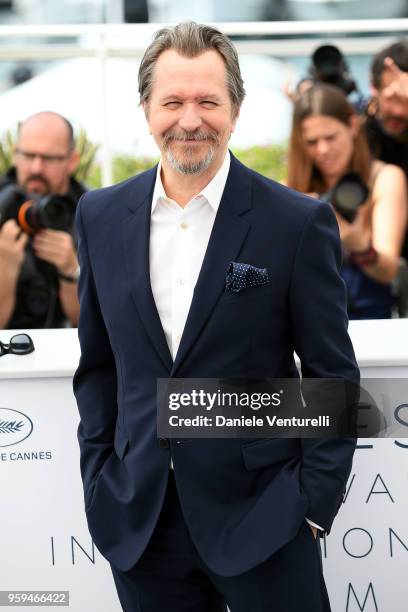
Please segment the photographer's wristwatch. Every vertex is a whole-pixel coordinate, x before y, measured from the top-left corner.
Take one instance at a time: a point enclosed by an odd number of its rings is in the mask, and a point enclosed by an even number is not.
[[[65,282],[72,283],[76,283],[78,280],[80,272],[80,269],[78,265],[77,267],[72,274],[66,274],[62,273],[59,271],[57,271],[58,275],[58,278],[65,281]]]

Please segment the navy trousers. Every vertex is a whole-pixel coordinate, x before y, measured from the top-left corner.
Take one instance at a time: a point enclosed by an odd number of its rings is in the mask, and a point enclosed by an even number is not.
[[[171,470],[164,504],[158,523],[147,548],[137,564],[125,573],[111,567],[122,609],[127,612],[226,612],[227,606],[231,612],[330,612],[330,605],[323,577],[321,552],[319,539],[315,539],[309,525],[304,521],[296,537],[279,550],[263,563],[243,574],[227,578],[214,574],[202,561],[192,541],[182,513],[175,483],[174,474]]]

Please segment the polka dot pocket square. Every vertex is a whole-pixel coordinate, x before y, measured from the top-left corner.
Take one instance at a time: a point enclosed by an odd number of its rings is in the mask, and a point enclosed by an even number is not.
[[[266,285],[269,281],[268,273],[266,268],[258,268],[248,264],[236,262],[231,262],[227,272],[225,290],[236,293],[251,287]]]

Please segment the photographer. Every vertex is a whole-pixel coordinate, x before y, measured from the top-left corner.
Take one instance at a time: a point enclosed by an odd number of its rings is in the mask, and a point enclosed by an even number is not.
[[[21,124],[14,153],[14,166],[0,181],[0,328],[18,329],[23,328],[61,327],[67,324],[77,325],[79,309],[77,294],[78,261],[73,236],[73,218],[77,202],[85,190],[72,176],[79,164],[79,157],[75,149],[72,126],[64,117],[52,112],[41,112],[30,117]],[[42,205],[42,196],[50,196],[47,210],[51,210],[53,217],[58,219],[62,214],[66,222],[58,229],[46,220],[32,227],[20,218],[24,201],[32,201],[37,208]]]
[[[407,222],[406,178],[399,167],[372,159],[358,116],[340,88],[327,85],[319,85],[311,88],[301,96],[295,105],[288,164],[288,186],[316,197],[326,197],[334,206],[344,253],[342,275],[347,287],[349,301],[349,318],[358,319],[390,318],[395,304],[391,284],[398,271],[400,252]],[[366,194],[355,210],[347,211],[339,208],[327,192],[333,190],[348,172],[354,172],[360,182],[365,183]],[[346,200],[348,205],[357,180],[355,176],[353,186],[349,185]]]
[[[296,102],[302,94],[315,85],[322,84],[326,84],[333,85],[341,89],[346,95],[359,115],[365,108],[365,101],[356,83],[350,74],[348,64],[340,49],[333,45],[321,45],[312,53],[310,65],[308,69],[308,76],[302,79],[297,85],[294,91],[291,91],[290,82],[287,82],[284,87],[284,92],[292,102]]]
[[[374,57],[371,68],[372,98],[368,105],[365,129],[371,150],[375,156],[385,162],[395,164],[401,167],[408,176],[408,39],[404,39],[385,48]]]
[[[408,178],[408,39],[402,39],[381,50],[373,59],[371,67],[371,75],[372,97],[366,108],[366,118],[364,126],[370,147],[374,156],[385,162],[394,164],[400,167]],[[398,293],[398,308],[400,316],[408,316],[408,233],[406,233],[401,253],[400,269],[396,284]]]

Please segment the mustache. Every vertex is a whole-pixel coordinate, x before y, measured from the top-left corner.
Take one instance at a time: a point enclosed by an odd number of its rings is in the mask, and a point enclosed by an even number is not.
[[[401,123],[406,123],[404,124],[408,125],[408,119],[402,116],[396,116],[389,114],[385,115],[383,115],[382,120],[385,121],[390,120],[397,121]]]
[[[49,190],[50,186],[48,180],[42,175],[40,174],[30,174],[25,181],[25,186],[27,186],[30,181],[33,181],[42,182]]]
[[[181,141],[181,142],[189,140],[198,141],[210,141],[217,144],[219,143],[219,138],[217,132],[204,132],[199,130],[190,132],[186,131],[181,132],[173,131],[169,131],[165,133],[164,138],[164,145],[166,146],[169,142],[176,141]]]

